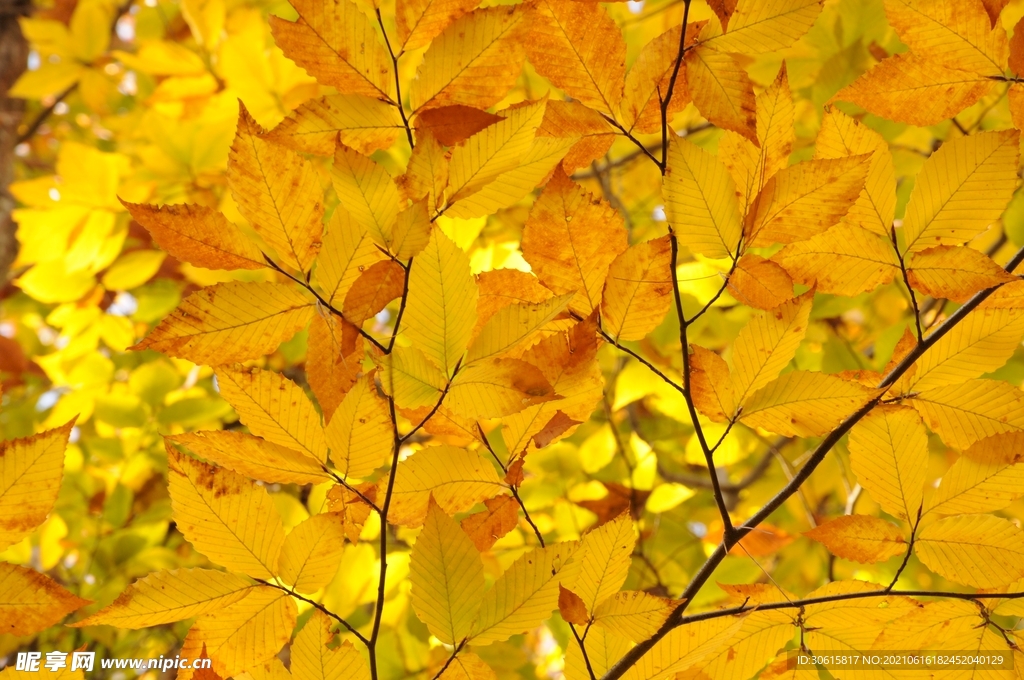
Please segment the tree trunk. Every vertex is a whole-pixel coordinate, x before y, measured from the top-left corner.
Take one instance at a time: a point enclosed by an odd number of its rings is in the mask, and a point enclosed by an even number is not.
[[[15,202],[8,189],[14,178],[14,152],[18,135],[18,129],[24,110],[24,100],[9,98],[8,93],[12,85],[25,70],[29,48],[18,23],[19,17],[28,15],[31,9],[31,0],[0,0],[0,291],[7,285],[11,265],[16,255],[15,225],[11,216]]]

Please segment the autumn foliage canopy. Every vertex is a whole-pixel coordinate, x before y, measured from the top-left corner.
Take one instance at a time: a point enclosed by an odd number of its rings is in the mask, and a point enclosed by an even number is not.
[[[993,0],[642,0],[638,2],[423,0],[147,0],[139,5],[77,0],[21,21],[37,62],[10,91],[30,101],[13,184],[20,250],[0,307],[0,552],[0,679],[30,677],[12,667],[17,652],[89,649],[104,657],[209,657],[212,670],[179,669],[178,679],[498,680],[560,676],[570,680],[710,680],[910,677],[884,668],[849,671],[793,665],[794,655],[926,650],[1005,654],[1014,668],[964,664],[941,678],[1024,678],[1024,281],[1024,205],[1019,176],[1024,107],[1024,3]]]

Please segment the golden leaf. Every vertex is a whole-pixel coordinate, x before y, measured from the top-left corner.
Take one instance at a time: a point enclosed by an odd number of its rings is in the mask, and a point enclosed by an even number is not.
[[[950,246],[938,246],[914,253],[907,265],[909,282],[915,289],[929,296],[963,302],[973,294],[991,287],[1018,280],[1015,276],[1006,271],[985,254],[968,247]]]
[[[75,420],[59,427],[24,438],[0,442],[0,550],[5,549],[29,535],[46,520],[56,501],[61,484],[64,467],[64,454]]]
[[[640,340],[659,325],[668,311],[672,302],[671,246],[670,237],[665,236],[632,246],[618,256],[610,265],[601,302],[601,318],[605,331],[615,340]]]
[[[723,422],[728,420],[735,414],[737,405],[734,384],[727,364],[717,353],[697,345],[690,345],[691,352],[690,359],[690,388],[695,407],[708,418],[716,422]]]
[[[943,519],[922,529],[915,543],[916,555],[929,569],[950,580],[979,588],[996,587],[1006,585],[1024,576],[1024,532],[1011,521],[990,515],[959,515]]]
[[[11,636],[29,636],[44,630],[58,623],[68,614],[90,603],[90,601],[79,598],[48,577],[36,571],[4,562],[0,563],[0,630]]]
[[[343,477],[365,478],[378,468],[385,464],[387,457],[393,452],[395,444],[391,419],[387,402],[379,396],[371,374],[364,374],[348,393],[325,430],[326,443],[330,449],[330,458]]]
[[[278,568],[279,576],[297,591],[303,593],[314,593],[328,584],[337,572],[344,548],[345,540],[345,530],[343,518],[335,513],[326,513],[312,516],[295,526],[286,537],[281,547]]]
[[[318,460],[308,455],[241,432],[212,430],[166,436],[165,440],[186,447],[197,456],[251,478],[273,483],[286,484],[319,484],[330,479]]]
[[[831,520],[803,534],[824,545],[834,555],[861,563],[872,563],[884,561],[896,555],[902,554],[907,550],[903,535],[898,527],[877,517],[866,515],[847,515]]]
[[[749,395],[763,387],[776,378],[793,357],[806,332],[813,296],[812,290],[767,312],[754,316],[740,333],[733,347],[732,362],[732,372],[737,404],[743,404]]]
[[[663,188],[666,216],[676,233],[677,240],[693,252],[711,258],[728,258],[739,246],[742,233],[742,225],[735,195],[735,186],[724,166],[712,155],[687,140],[673,139],[669,150]]]
[[[477,453],[451,446],[443,445],[421,449],[401,463],[397,471],[388,521],[401,526],[420,526],[428,514],[428,502],[431,495],[444,513],[450,515],[467,510],[483,500],[493,497],[505,489],[492,464]],[[386,487],[387,477],[382,480]]]
[[[752,427],[758,427],[785,436],[819,436],[825,434],[876,396],[880,392],[854,381],[846,381],[836,376],[810,371],[794,371],[783,375],[752,394],[744,403],[741,421]]]
[[[312,680],[338,680],[343,677],[349,680],[369,680],[371,676],[365,660],[351,642],[346,640],[336,647],[328,646],[335,637],[331,632],[333,621],[320,611],[315,611],[295,638],[290,649],[291,666],[294,677]]]
[[[886,512],[896,517],[913,521],[921,507],[928,456],[927,434],[919,416],[911,409],[902,406],[882,405],[874,409],[851,429],[849,444],[851,465],[860,483]]]
[[[339,94],[308,101],[292,112],[279,124],[264,135],[265,139],[291,147],[297,151],[324,156],[334,155],[338,140],[362,154],[368,155],[377,150],[389,148],[404,128],[398,109],[394,106],[378,98],[354,94]]]
[[[736,268],[728,282],[729,293],[739,301],[757,309],[768,310],[793,298],[793,280],[784,268],[772,260],[767,260],[753,253],[745,253],[736,264]]]
[[[686,52],[686,85],[695,105],[702,115],[715,125],[738,134],[757,144],[755,102],[752,82],[736,56],[700,45]]]
[[[900,271],[900,263],[890,242],[879,235],[857,227],[839,224],[811,238],[788,245],[773,257],[782,264],[794,280],[805,285],[814,286],[823,293],[851,296],[875,289],[890,282]]]

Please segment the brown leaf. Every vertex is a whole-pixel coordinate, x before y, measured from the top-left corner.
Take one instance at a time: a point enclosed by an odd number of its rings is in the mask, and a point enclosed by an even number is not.
[[[796,538],[784,530],[767,523],[763,523],[748,533],[730,550],[729,555],[736,556],[765,557],[773,554],[793,542]],[[723,534],[722,526],[720,525],[710,529],[703,539],[706,543],[718,545],[721,541]]]
[[[314,315],[310,325],[307,346],[306,369],[307,380],[323,413],[325,422],[329,422],[333,414],[362,371],[361,361],[364,355],[363,340],[356,327],[329,313]]]
[[[578,625],[585,625],[589,622],[590,618],[585,605],[582,599],[578,595],[559,584],[558,608],[563,619],[568,623]]]
[[[484,500],[485,510],[472,514],[461,521],[461,526],[479,551],[484,552],[491,549],[496,541],[514,529],[518,523],[518,504],[511,495],[500,495],[492,499]]]
[[[340,485],[333,486],[328,493],[328,501],[331,512],[340,516],[343,522],[346,536],[350,542],[357,543],[359,535],[372,509],[359,494],[376,504],[377,486],[372,482],[365,482],[354,486],[352,490]]]
[[[569,429],[582,423],[571,418],[559,410],[554,414],[541,431],[534,435],[533,440],[538,448],[543,448],[549,445],[553,441],[559,438]]]
[[[729,279],[728,286],[730,294],[742,303],[758,309],[767,310],[793,298],[793,281],[784,268],[778,264],[753,253],[746,253],[741,257],[733,274]]]
[[[517,488],[521,485],[525,478],[523,467],[524,469],[525,460],[523,457],[519,457],[509,466],[505,475],[504,480],[509,485]]]
[[[568,101],[548,100],[543,120],[536,133],[536,137],[580,138],[568,151],[562,161],[563,168],[569,172],[588,166],[594,161],[605,155],[616,137],[616,131],[601,114],[577,102]]]
[[[902,533],[897,526],[880,518],[866,515],[849,515],[832,519],[803,534],[821,543],[836,556],[862,563],[876,563],[904,553],[906,548]]]
[[[460,143],[489,126],[500,121],[502,117],[473,107],[462,105],[452,105],[427,110],[418,114],[412,123],[417,131],[427,131],[435,137],[438,142],[444,146],[452,146]]]
[[[728,31],[728,22],[730,18],[736,10],[737,0],[709,0],[708,3],[713,11],[719,19],[723,32]]]
[[[602,499],[575,501],[576,504],[597,514],[598,520],[594,527],[598,527],[614,519],[628,510],[634,519],[638,519],[651,492],[642,490],[632,489],[616,482],[601,482],[609,492]]]
[[[907,276],[912,287],[929,296],[963,302],[977,292],[998,285],[1015,281],[1017,277],[1008,272],[982,252],[966,246],[943,246],[939,245],[913,254],[908,264]]]
[[[347,294],[343,306],[344,317],[354,325],[361,325],[379,312],[392,300],[402,296],[404,289],[406,272],[402,266],[391,260],[383,260],[372,265],[359,276]]]
[[[690,364],[691,368],[690,383],[691,392],[695,407],[708,418],[716,422],[725,422],[733,416],[736,410],[736,398],[733,384],[728,365],[717,353],[696,345],[691,345]]]

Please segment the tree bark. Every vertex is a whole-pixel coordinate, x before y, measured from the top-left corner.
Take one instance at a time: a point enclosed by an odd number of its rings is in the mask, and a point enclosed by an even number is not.
[[[11,267],[17,252],[17,243],[15,237],[15,226],[11,214],[15,206],[15,201],[8,188],[14,180],[15,149],[19,126],[24,112],[24,100],[9,97],[10,88],[26,68],[29,46],[20,29],[18,18],[30,14],[31,0],[0,0],[0,291],[7,285]]]

